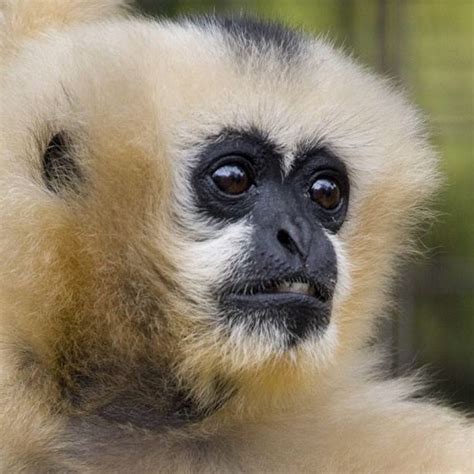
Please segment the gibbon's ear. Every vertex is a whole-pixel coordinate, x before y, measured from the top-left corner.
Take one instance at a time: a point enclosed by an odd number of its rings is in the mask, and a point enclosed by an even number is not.
[[[65,26],[77,23],[87,23],[102,18],[123,13],[131,0],[0,0],[0,55],[6,54],[11,50],[15,50],[23,39],[32,38],[48,28],[60,29]]]

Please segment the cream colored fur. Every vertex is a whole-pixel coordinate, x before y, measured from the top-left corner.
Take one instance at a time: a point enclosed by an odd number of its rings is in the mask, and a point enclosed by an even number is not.
[[[238,59],[218,29],[122,17],[124,1],[115,0],[5,0],[0,2],[0,472],[80,472],[257,472],[382,472],[473,472],[474,437],[471,421],[451,410],[415,397],[418,384],[410,379],[384,380],[380,373],[381,354],[367,347],[389,302],[389,287],[401,257],[409,251],[412,228],[425,214],[425,203],[438,187],[437,159],[426,140],[421,117],[389,83],[369,73],[322,40],[310,40],[301,60],[286,64],[277,50],[256,51]],[[296,142],[307,136],[329,143],[347,166],[352,184],[349,214],[340,232],[329,236],[337,253],[339,275],[329,331],[288,351],[278,343],[278,334],[250,334],[235,326],[230,335],[215,323],[216,309],[210,293],[212,286],[244,263],[251,227],[245,220],[220,229],[195,214],[188,177],[201,141],[226,126],[244,127],[251,125],[266,131],[285,151],[289,170]],[[148,365],[170,369],[204,407],[210,402],[216,377],[230,377],[237,390],[222,407],[203,421],[182,428],[158,431],[89,423],[90,414],[108,397],[126,386],[145,359]],[[83,190],[58,195],[46,189],[41,172],[41,157],[52,134],[65,129],[75,143],[74,154],[86,174]],[[101,383],[92,391],[84,392],[74,373],[89,374]],[[77,406],[65,393],[83,396]]]

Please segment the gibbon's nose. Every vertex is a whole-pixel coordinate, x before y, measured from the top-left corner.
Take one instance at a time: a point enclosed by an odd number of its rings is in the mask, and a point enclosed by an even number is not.
[[[281,223],[276,236],[279,243],[286,251],[293,255],[298,255],[304,263],[307,259],[311,250],[312,236],[311,227],[308,222],[301,218],[293,218],[285,217]]]

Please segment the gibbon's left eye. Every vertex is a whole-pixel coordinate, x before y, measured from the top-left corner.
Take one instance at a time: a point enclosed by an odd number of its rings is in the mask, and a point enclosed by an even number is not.
[[[309,193],[310,198],[325,210],[333,210],[338,207],[342,200],[342,193],[339,184],[334,178],[327,176],[319,176],[313,183],[310,188]]]
[[[252,184],[252,179],[250,173],[242,166],[238,164],[227,164],[220,167],[212,173],[212,179],[218,188],[223,192],[230,195],[237,195],[245,193],[249,189]]]

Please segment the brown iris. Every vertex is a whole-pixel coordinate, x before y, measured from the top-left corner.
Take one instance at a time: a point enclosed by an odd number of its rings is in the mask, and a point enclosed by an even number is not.
[[[327,210],[332,210],[338,207],[339,203],[341,202],[342,196],[340,188],[337,182],[333,179],[329,177],[320,177],[315,180],[310,189],[309,194],[312,200],[318,204],[323,208]]]
[[[214,182],[220,190],[227,194],[234,195],[242,194],[248,190],[252,183],[248,172],[241,166],[237,164],[229,164],[222,166],[213,172],[212,177]]]

